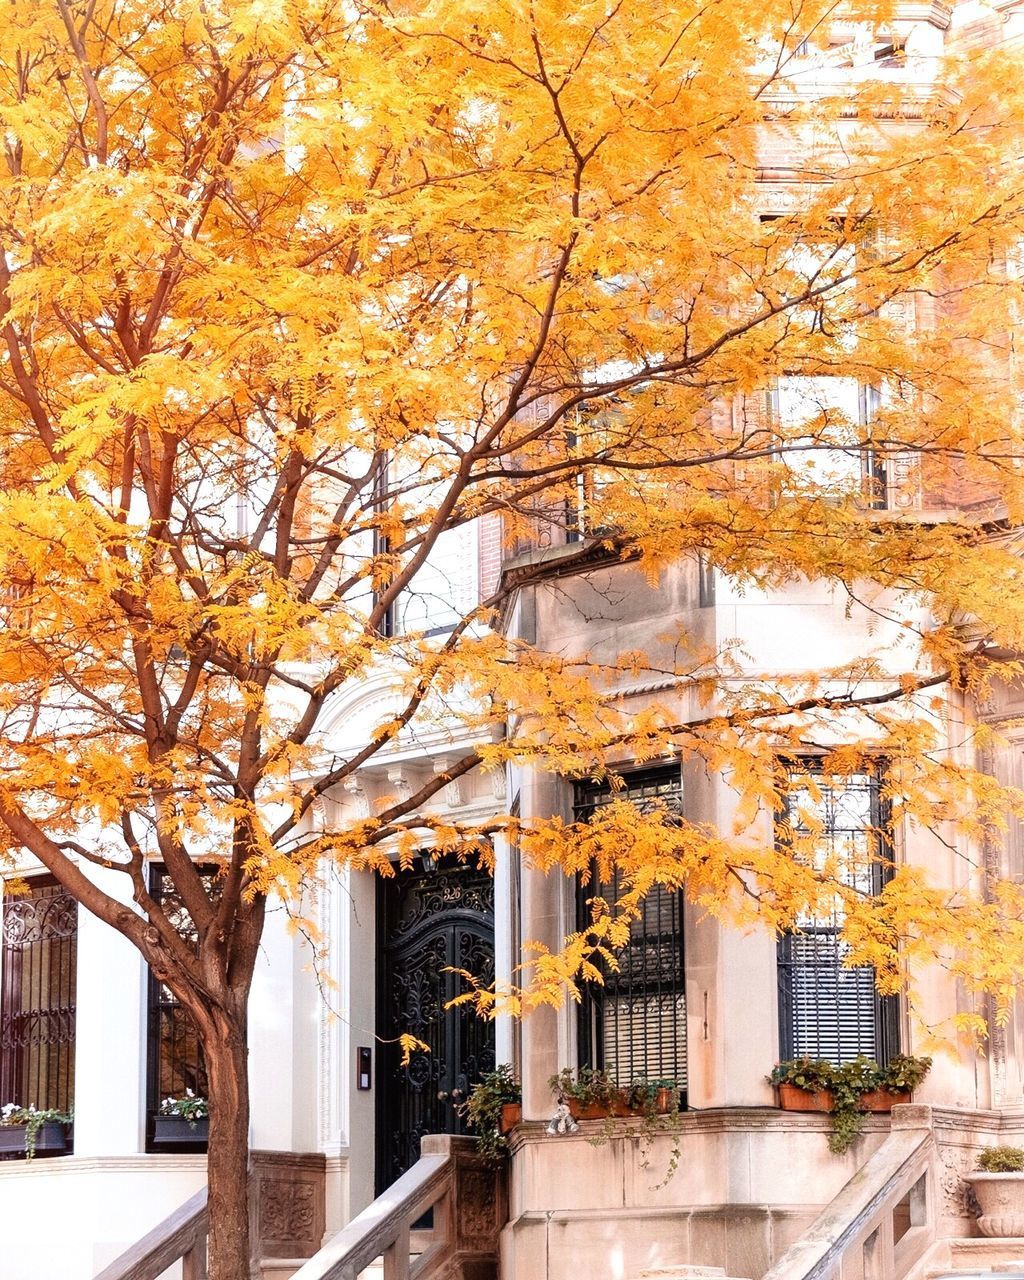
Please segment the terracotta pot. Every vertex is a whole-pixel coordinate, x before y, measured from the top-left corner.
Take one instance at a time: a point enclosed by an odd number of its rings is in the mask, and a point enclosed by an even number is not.
[[[782,1110],[798,1112],[830,1112],[834,1104],[834,1097],[830,1090],[813,1091],[790,1084],[777,1085],[779,1105]]]
[[[629,1105],[625,1091],[609,1103],[594,1103],[582,1104],[573,1099],[569,1100],[570,1111],[574,1119],[580,1120],[635,1117],[651,1114],[650,1108]],[[677,1103],[678,1093],[670,1088],[659,1088],[654,1095],[654,1113],[660,1115],[669,1114]]]
[[[891,1092],[885,1089],[876,1089],[862,1094],[859,1099],[858,1109],[864,1112],[889,1112],[894,1105],[907,1103],[911,1101],[912,1095],[910,1091]]]
[[[1024,1172],[995,1173],[977,1172],[967,1175],[966,1180],[972,1187],[981,1209],[977,1225],[985,1237],[1015,1238],[1024,1237]]]
[[[678,1105],[678,1091],[668,1088],[658,1088],[655,1100],[655,1109],[657,1114],[669,1114],[673,1109],[674,1105]]]
[[[501,1105],[498,1126],[499,1134],[505,1135],[522,1121],[522,1108],[521,1103],[505,1103]]]
[[[623,1118],[638,1113],[633,1111],[628,1105],[624,1094],[620,1094],[609,1103],[588,1103],[584,1104],[575,1099],[569,1099],[570,1112],[575,1120],[582,1120],[616,1118]]]

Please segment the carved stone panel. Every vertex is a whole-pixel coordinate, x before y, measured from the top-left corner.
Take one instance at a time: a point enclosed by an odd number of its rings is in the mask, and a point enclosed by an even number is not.
[[[325,1156],[315,1153],[279,1153],[253,1151],[250,1181],[250,1217],[256,1225],[253,1243],[254,1259],[310,1257],[320,1249],[326,1227],[325,1196]]]
[[[977,1152],[974,1148],[944,1146],[940,1154],[941,1165],[939,1184],[942,1195],[942,1209],[945,1216],[959,1218],[974,1218],[979,1211],[972,1188],[965,1180],[967,1174],[975,1169]]]

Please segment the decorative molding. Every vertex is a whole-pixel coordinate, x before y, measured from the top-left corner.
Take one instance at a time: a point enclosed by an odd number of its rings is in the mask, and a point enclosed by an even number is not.
[[[974,1218],[980,1212],[971,1185],[965,1181],[966,1175],[975,1169],[978,1147],[941,1147],[940,1152],[941,1171],[938,1180],[942,1196],[943,1209],[946,1216],[958,1218]]]
[[[176,1173],[195,1173],[201,1184],[206,1178],[207,1160],[205,1155],[180,1154],[139,1154],[108,1157],[67,1155],[46,1160],[0,1162],[0,1185],[6,1179],[23,1179],[27,1177],[59,1178],[108,1173],[159,1174]]]
[[[325,1158],[319,1153],[282,1153],[256,1150],[252,1152],[249,1193],[250,1219],[255,1225],[252,1244],[254,1260],[277,1258],[309,1258],[319,1250],[326,1227]]]
[[[400,804],[406,802],[412,794],[412,784],[404,768],[400,765],[391,765],[387,770],[388,783]]]
[[[952,7],[935,0],[905,0],[897,3],[893,19],[898,22],[926,23],[944,31],[950,27],[952,16]]]
[[[445,803],[450,809],[458,808],[463,802],[462,783],[462,776],[451,780],[440,790]],[[458,763],[460,756],[446,757],[442,756],[433,761],[433,768],[435,776],[443,775],[450,767]]]
[[[342,789],[348,798],[349,806],[355,817],[362,819],[370,816],[370,808],[369,799],[362,780],[356,777],[350,777],[342,783]]]

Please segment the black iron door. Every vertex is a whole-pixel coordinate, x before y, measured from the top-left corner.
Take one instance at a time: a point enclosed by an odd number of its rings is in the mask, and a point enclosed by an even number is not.
[[[381,883],[382,976],[378,1022],[383,1040],[378,1056],[378,1194],[417,1161],[421,1136],[431,1133],[461,1133],[466,1130],[458,1108],[472,1084],[495,1066],[494,1023],[478,1016],[472,1007],[447,1008],[450,1000],[469,989],[460,969],[488,984],[494,977],[493,879],[486,873],[467,866],[445,866],[427,871],[404,871]],[[405,1066],[398,1038],[405,1033],[429,1045],[429,1051],[414,1051]]]

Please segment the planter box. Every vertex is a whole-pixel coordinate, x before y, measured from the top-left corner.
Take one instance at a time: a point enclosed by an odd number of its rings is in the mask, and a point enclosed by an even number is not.
[[[44,1124],[37,1130],[35,1140],[35,1157],[41,1157],[65,1154],[68,1150],[68,1130],[63,1124],[51,1121]],[[26,1143],[27,1125],[14,1125],[12,1126],[0,1126],[0,1158],[27,1158]]]
[[[572,1117],[577,1120],[593,1120],[606,1119],[612,1116],[625,1116],[628,1112],[624,1102],[620,1104],[604,1104],[592,1103],[584,1104],[575,1099],[569,1099],[568,1104]]]
[[[508,1133],[522,1121],[522,1103],[504,1103],[501,1107],[498,1128],[499,1133],[503,1135]]]
[[[977,1221],[982,1234],[987,1237],[1024,1237],[1024,1173],[1016,1172],[996,1173],[977,1172],[967,1175],[966,1180],[971,1186],[981,1208],[981,1214]]]
[[[859,1101],[859,1107],[861,1111],[874,1113],[889,1112],[894,1105],[907,1103],[911,1101],[912,1095],[910,1091],[893,1092],[883,1089],[879,1089],[861,1094]]]
[[[579,1120],[637,1117],[651,1114],[646,1108],[630,1106],[624,1094],[607,1104],[582,1104],[574,1099],[569,1099],[569,1108],[574,1119]],[[661,1115],[669,1114],[673,1109],[673,1089],[661,1088],[655,1093],[653,1113]]]
[[[155,1150],[203,1151],[207,1149],[209,1130],[208,1118],[197,1119],[191,1123],[183,1117],[171,1115],[156,1115],[153,1119],[153,1135],[151,1145]]]
[[[813,1112],[826,1113],[831,1112],[834,1104],[834,1095],[828,1090],[811,1091],[791,1084],[781,1084],[777,1086],[779,1105],[782,1110],[798,1112]]]

